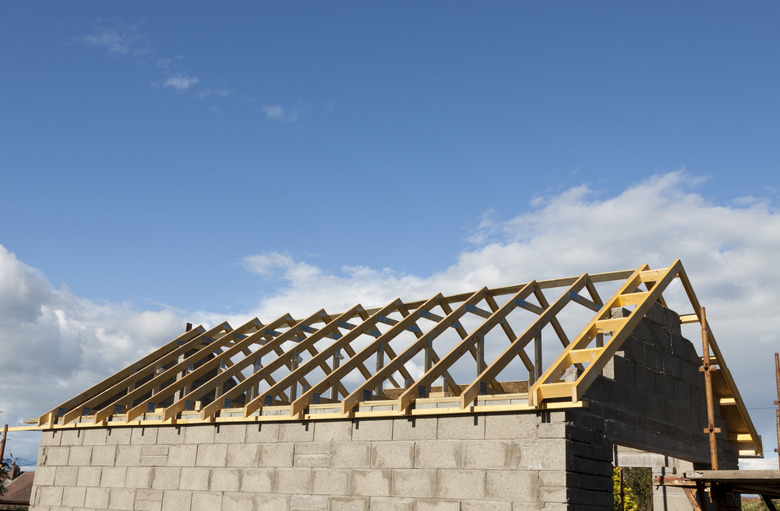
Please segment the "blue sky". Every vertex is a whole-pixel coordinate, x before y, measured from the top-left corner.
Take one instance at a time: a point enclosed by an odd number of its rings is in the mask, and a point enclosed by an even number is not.
[[[616,3],[466,2],[323,3],[85,2],[4,3],[0,8],[0,190],[0,236],[7,277],[0,276],[0,305],[8,318],[2,344],[11,344],[20,325],[42,333],[41,343],[75,343],[77,356],[58,377],[65,398],[99,375],[86,370],[89,342],[123,342],[146,349],[168,338],[183,322],[266,313],[293,306],[310,313],[334,296],[383,298],[386,293],[407,291],[414,300],[439,287],[463,290],[535,278],[635,267],[645,262],[665,266],[678,257],[712,294],[702,301],[723,304],[722,315],[732,312],[722,282],[741,282],[752,292],[765,286],[776,260],[780,153],[778,134],[780,75],[780,6],[773,2]],[[779,341],[767,317],[779,297],[754,292],[748,302],[765,312],[752,329],[762,357],[778,350]],[[56,302],[80,334],[40,319],[42,310]],[[132,349],[99,361],[108,369],[137,359]],[[30,415],[50,406],[42,392],[24,412]],[[23,412],[0,402],[7,414]],[[757,403],[772,397],[762,389]],[[593,210],[613,213],[591,218]]]

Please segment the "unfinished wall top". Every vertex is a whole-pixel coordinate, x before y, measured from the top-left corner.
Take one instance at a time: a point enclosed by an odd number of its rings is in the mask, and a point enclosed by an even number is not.
[[[381,308],[368,309],[359,304],[337,315],[321,310],[302,320],[286,314],[266,324],[256,318],[234,329],[226,322],[209,329],[199,325],[105,380],[46,413],[37,420],[37,428],[46,429],[178,424],[205,422],[243,422],[524,411],[588,406],[585,393],[654,304],[667,305],[663,294],[676,279],[682,284],[691,312],[679,316],[682,323],[700,323],[708,335],[713,357],[716,396],[720,403],[733,405],[725,414],[729,431],[743,456],[762,455],[760,441],[679,259],[668,268],[651,270],[647,264],[631,270],[577,276],[446,296],[440,293],[424,301],[405,302],[397,298]]]

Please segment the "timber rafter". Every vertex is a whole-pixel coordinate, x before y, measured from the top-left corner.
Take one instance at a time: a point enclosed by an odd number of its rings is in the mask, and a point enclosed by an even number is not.
[[[279,420],[304,420],[378,416],[442,414],[583,407],[585,393],[655,302],[666,305],[663,293],[678,279],[694,312],[680,315],[682,323],[701,322],[700,305],[679,259],[667,268],[651,270],[646,264],[636,269],[539,281],[448,296],[437,294],[427,300],[406,302],[396,298],[381,308],[366,309],[359,304],[337,315],[321,310],[300,321],[286,314],[264,325],[257,317],[234,329],[226,321],[212,328],[197,326],[100,383],[37,418],[38,428],[96,427],[150,424]],[[713,356],[715,392],[732,436],[743,456],[761,455],[761,442],[707,322]],[[543,354],[557,353],[557,357],[546,365]],[[620,309],[621,314],[613,318],[613,310]]]

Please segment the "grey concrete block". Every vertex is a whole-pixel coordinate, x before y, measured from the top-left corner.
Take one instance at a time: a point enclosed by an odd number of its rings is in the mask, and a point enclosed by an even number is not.
[[[294,452],[294,448],[295,444],[291,443],[269,443],[265,444],[260,444],[258,449],[259,463],[260,467],[275,467],[280,468],[293,466]]]
[[[494,471],[490,470],[486,472],[485,489],[486,498],[505,501],[536,502],[538,499],[538,473],[534,471],[527,471],[523,470],[513,471]]]
[[[209,468],[191,467],[182,467],[180,477],[179,489],[184,490],[204,491],[208,489],[211,472]]]
[[[107,436],[105,442],[106,445],[126,445],[131,443],[132,431],[133,428],[127,427],[115,427],[107,429]]]
[[[352,470],[350,476],[350,492],[352,495],[373,496],[389,496],[391,491],[392,474],[390,470],[374,469],[366,470]]]
[[[356,497],[334,497],[330,499],[330,504],[329,511],[367,511],[369,508],[369,499]]]
[[[485,416],[474,415],[472,416],[468,415],[466,416],[444,416],[439,418],[437,437],[440,440],[471,439],[485,439],[485,424],[486,420]]]
[[[63,492],[62,503],[63,506],[72,507],[82,507],[85,505],[86,489],[85,487],[78,487],[74,486],[64,488]]]
[[[438,419],[435,417],[421,417],[423,418],[395,419],[393,425],[393,440],[431,440],[437,438],[437,423]]]
[[[287,422],[279,424],[279,442],[310,442],[314,440],[314,427],[308,422]]]
[[[60,437],[60,441],[58,445],[66,446],[83,445],[83,430],[79,429],[67,429],[57,433]]]
[[[388,442],[376,442],[372,444],[371,462],[371,466],[375,468],[412,468],[414,465],[414,442],[408,441],[392,441]]]
[[[256,503],[256,509],[259,511],[288,511],[288,498],[284,496],[279,496],[257,495],[255,499]]]
[[[185,427],[185,444],[210,444],[214,443],[215,433],[216,427],[212,425],[189,425]]]
[[[213,491],[232,492],[238,492],[241,487],[241,470],[230,468],[218,468],[211,470],[210,482],[209,489]]]
[[[517,468],[525,470],[566,470],[566,441],[559,439],[541,439],[536,441],[522,440],[513,442],[513,459],[519,457]]]
[[[34,486],[49,486],[53,485],[57,467],[47,466],[38,467],[34,473]]]
[[[40,506],[61,506],[63,490],[63,487],[42,487],[38,489],[38,502]]]
[[[92,509],[108,509],[110,496],[110,489],[106,488],[92,487],[87,487],[85,500]]]
[[[255,500],[254,496],[241,493],[224,493],[222,500],[222,511],[255,511]]]
[[[160,490],[140,489],[136,491],[134,511],[161,511],[164,492]]]
[[[164,511],[176,511],[187,510],[191,508],[192,496],[192,492],[175,490],[165,490],[163,494],[162,509]]]
[[[154,469],[151,467],[128,467],[126,472],[125,485],[128,488],[132,488],[147,489],[152,488],[152,482]]]
[[[67,465],[70,452],[70,447],[46,447],[42,449],[43,453],[43,462],[38,464],[45,466],[62,466]]]
[[[72,467],[84,466],[89,465],[90,460],[92,457],[92,447],[88,445],[84,446],[80,445],[76,445],[70,448],[70,453],[68,456],[68,464]]]
[[[77,481],[76,485],[84,487],[96,487],[100,486],[102,470],[100,467],[79,467],[78,472]],[[38,468],[36,471],[36,485],[37,483],[38,473],[42,468]]]
[[[491,502],[483,500],[479,501],[467,501],[461,502],[461,511],[512,511],[512,502]]]
[[[194,466],[196,462],[197,451],[198,445],[177,444],[175,445],[171,445],[168,450],[167,461],[167,466],[180,466],[184,467],[189,466]]]
[[[145,466],[166,466],[168,462],[169,445],[141,445],[140,465]]]
[[[251,467],[258,466],[259,461],[258,446],[251,444],[230,444],[227,448],[226,466],[231,467]]]
[[[352,424],[351,441],[388,441],[393,439],[393,420],[382,419],[370,420],[359,420],[354,420]]]
[[[241,492],[260,493],[270,493],[273,487],[275,470],[272,468],[249,468],[243,470],[241,485]]]
[[[461,459],[462,441],[432,440],[427,440],[415,442],[414,468],[459,468],[461,465]]]
[[[307,468],[280,468],[276,470],[276,493],[283,493],[292,494],[303,493],[309,493],[311,490],[311,469]]]
[[[198,492],[191,501],[191,506],[190,511],[211,511],[220,510],[222,505],[222,492]]]
[[[76,485],[78,473],[78,467],[57,467],[56,472],[54,479],[54,485],[59,486],[72,486]]]
[[[541,502],[547,503],[551,502],[556,503],[565,503],[567,498],[567,489],[564,487],[555,488],[545,487],[540,487],[538,491],[538,497]]]
[[[352,422],[340,420],[340,421],[315,422],[312,424],[314,431],[313,441],[317,442],[350,441],[352,432]]]
[[[242,444],[246,442],[247,424],[221,424],[216,427],[214,439],[215,443],[240,443]]]
[[[131,435],[131,443],[134,445],[151,445],[157,443],[157,435],[159,428],[157,427],[133,427]]]
[[[134,506],[135,491],[123,488],[111,488],[110,491],[109,504],[108,509],[127,510],[133,510]]]
[[[43,431],[41,435],[40,446],[59,446],[60,442],[61,436],[58,431],[54,430],[50,431]]]
[[[347,495],[348,493],[350,474],[348,470],[328,469],[312,469],[312,493],[316,494],[335,495]]]
[[[116,449],[115,466],[140,466],[141,446],[133,445],[117,445]]]
[[[328,502],[329,500],[327,496],[315,495],[308,495],[299,494],[289,496],[290,502],[290,510],[308,511],[313,509],[322,510],[326,510],[328,507]]]
[[[109,467],[114,465],[116,456],[117,446],[109,445],[111,446],[97,445],[92,448],[91,465],[96,466],[105,466]]]
[[[463,468],[472,469],[483,469],[490,468],[494,469],[503,468],[515,468],[514,464],[515,460],[513,456],[513,443],[507,440],[487,440],[483,441],[464,441],[462,446],[463,454]]]
[[[248,424],[246,434],[246,442],[250,443],[277,442],[279,438],[279,423],[259,423],[257,424]]]
[[[127,468],[123,467],[107,467],[102,469],[100,487],[117,488],[121,488],[125,486]]]
[[[516,414],[489,414],[481,418],[485,424],[484,439],[506,439],[529,438],[536,438],[537,430],[539,419],[535,413],[518,413]]]
[[[392,472],[392,496],[408,497],[429,498],[436,496],[436,470],[430,469],[394,469]]]
[[[105,445],[107,436],[107,429],[103,428],[88,428],[84,430],[83,436],[83,440],[82,445]]]
[[[342,468],[368,468],[370,465],[370,456],[371,452],[369,443],[361,443],[351,442],[349,443],[337,443],[332,446],[332,466]]]
[[[293,464],[297,467],[329,467],[331,464],[331,454],[332,444],[329,442],[316,442],[312,443],[301,443],[295,444],[294,451],[294,457]]]
[[[460,511],[461,507],[461,503],[458,501],[447,501],[439,499],[434,499],[430,500],[418,500],[417,505],[417,511]]]
[[[186,430],[180,426],[176,426],[174,427],[163,427],[159,428],[157,436],[157,443],[163,445],[171,445],[184,444],[186,440]]]
[[[369,504],[371,511],[415,511],[415,499],[406,499],[387,497],[370,497]]]
[[[226,465],[227,451],[227,444],[199,444],[197,449],[196,460],[196,466],[207,467],[223,467]]]
[[[181,468],[177,467],[155,467],[153,473],[152,484],[152,488],[163,490],[174,490],[179,489],[180,485]]]
[[[485,471],[481,470],[439,470],[437,473],[437,496],[441,498],[454,499],[483,499],[485,496]]]

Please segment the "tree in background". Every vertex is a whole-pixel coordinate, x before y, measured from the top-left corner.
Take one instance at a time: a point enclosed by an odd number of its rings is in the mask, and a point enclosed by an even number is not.
[[[647,511],[653,509],[652,476],[652,470],[649,468],[635,467],[615,467],[613,471],[613,483],[614,507],[615,511]],[[622,503],[621,500],[621,481],[622,483]]]

